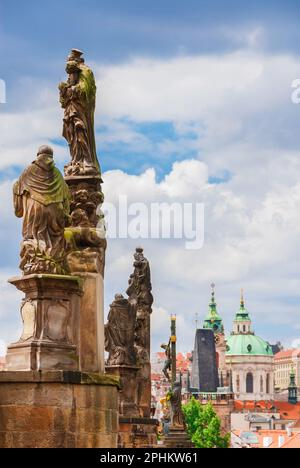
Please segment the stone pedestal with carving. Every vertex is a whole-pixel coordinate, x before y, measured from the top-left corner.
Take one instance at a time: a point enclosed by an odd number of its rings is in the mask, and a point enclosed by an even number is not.
[[[9,345],[6,360],[6,369],[12,371],[47,370],[51,369],[78,370],[79,364],[77,345],[78,345],[78,329],[80,309],[80,298],[82,293],[81,280],[73,276],[45,275],[41,274],[25,276],[20,278],[14,278],[8,281],[25,294],[21,307],[21,315],[23,323],[23,332],[19,342]]]
[[[104,351],[104,283],[105,253],[107,245],[103,216],[99,210],[103,200],[103,194],[101,188],[101,174],[93,176],[84,175],[80,176],[66,176],[65,179],[71,193],[71,226],[65,230],[65,236],[67,243],[67,261],[71,273],[83,279],[83,288],[84,292],[81,302],[81,310],[79,328],[79,369],[84,372],[105,372]]]
[[[132,417],[128,418],[120,417],[119,420],[118,448],[155,448],[157,445],[157,431],[159,423],[158,420],[149,418],[134,418]]]
[[[119,415],[122,417],[128,417],[139,418],[139,410],[137,404],[137,392],[136,379],[138,368],[129,366],[106,366],[106,372],[110,375],[112,375],[118,378],[120,382],[119,403]]]
[[[0,372],[0,448],[116,448],[118,435],[118,380],[110,376],[69,371],[39,371],[19,372]]]
[[[79,324],[79,369],[83,372],[105,372],[104,350],[104,269],[106,242],[101,233],[94,229],[70,228],[66,232],[68,240],[72,238],[73,248],[68,255],[68,264],[70,269],[73,274],[82,279],[83,287],[83,294],[81,298],[81,308]],[[94,247],[89,247],[81,248],[81,242],[86,241],[88,235],[91,243],[93,238]]]

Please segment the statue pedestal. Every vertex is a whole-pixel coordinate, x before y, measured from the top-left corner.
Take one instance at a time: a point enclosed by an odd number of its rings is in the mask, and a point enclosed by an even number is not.
[[[97,236],[97,230],[90,228],[68,228],[67,234],[73,241],[76,246],[68,255],[68,263],[71,273],[82,279],[83,289],[83,294],[81,298],[81,307],[79,323],[79,370],[83,372],[105,372],[104,347],[104,271],[106,240]],[[90,240],[100,244],[96,247],[90,247],[80,248],[80,241],[86,241],[88,236]]]
[[[139,412],[142,417],[149,419],[151,412],[151,364],[147,362],[142,364],[140,369],[138,370],[137,377],[137,382],[136,384],[138,388],[138,402]]]
[[[7,352],[6,361],[6,370],[13,371],[47,370],[51,369],[78,370],[78,354],[77,350],[78,336],[78,327],[80,310],[81,282],[79,278],[72,276],[65,276],[40,274],[24,276],[20,278],[14,278],[8,281],[25,294],[21,307],[21,315],[23,323],[23,332],[19,341],[10,345]]]
[[[118,380],[108,375],[91,374],[68,371],[52,371],[8,372],[2,371],[0,375],[0,448],[116,448],[118,436]]]
[[[155,448],[157,445],[157,429],[159,424],[158,420],[149,418],[128,418],[120,417],[119,420],[118,448]]]
[[[135,367],[125,366],[107,366],[105,371],[109,374],[119,378],[121,387],[119,394],[119,416],[126,417],[137,418],[140,416],[138,407],[137,402],[137,389],[136,378],[139,368]]]
[[[170,426],[170,428],[169,432],[164,438],[163,444],[162,448],[190,448],[194,447],[184,427],[178,427]]]

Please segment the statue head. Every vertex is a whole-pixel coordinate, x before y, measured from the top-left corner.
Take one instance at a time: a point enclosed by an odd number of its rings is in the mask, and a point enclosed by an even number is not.
[[[54,167],[53,153],[53,149],[49,146],[47,145],[43,145],[38,149],[37,156],[37,160],[39,163],[41,165],[46,168],[53,167]]]
[[[82,57],[83,53],[83,52],[78,49],[72,49],[68,57],[68,62],[70,61],[74,61],[78,63],[84,63],[84,58]]]
[[[120,309],[128,308],[129,304],[128,300],[121,294],[116,294],[113,303],[111,304],[111,308]]]
[[[67,59],[66,70],[66,72],[70,75],[78,75],[80,71],[80,65],[85,62],[84,61],[83,56],[82,58],[83,52],[77,49],[72,49]]]
[[[37,154],[37,156],[42,155],[47,155],[52,157],[53,159],[53,150],[50,146],[46,145],[43,145],[39,147]]]

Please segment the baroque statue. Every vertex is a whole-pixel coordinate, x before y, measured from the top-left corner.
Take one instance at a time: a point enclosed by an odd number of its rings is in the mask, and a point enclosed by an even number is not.
[[[138,392],[138,405],[140,414],[146,417],[150,417],[151,405],[151,375],[150,352],[150,319],[152,311],[153,297],[152,293],[151,276],[149,261],[145,258],[142,248],[137,248],[134,257],[134,272],[130,275],[127,293],[129,297],[129,301],[136,310],[135,339],[135,346],[137,357],[137,364],[139,368],[136,381]]]
[[[163,370],[162,371],[164,375],[169,382],[171,381],[170,376],[168,371],[171,371],[172,362],[171,355],[171,340],[169,340],[168,346],[167,344],[163,344],[162,343],[161,348],[164,349],[166,357],[164,364]]]
[[[131,303],[137,307],[137,318],[142,319],[147,316],[152,312],[151,308],[153,303],[153,296],[151,292],[152,291],[151,278],[150,268],[148,260],[144,256],[143,249],[139,247],[136,251],[134,255],[134,273],[130,276],[129,281],[129,285],[127,290],[127,294]]]
[[[67,141],[69,145],[71,157],[71,162],[65,168],[65,176],[94,176],[101,175],[100,167],[97,156],[94,129],[94,117],[96,101],[96,85],[94,75],[92,71],[85,63],[82,52],[73,48],[67,60],[66,69],[68,76],[67,82],[60,83],[59,88],[61,105],[64,110],[63,129],[63,136]]]
[[[182,409],[182,386],[181,382],[175,382],[174,384],[173,391],[172,391],[170,396],[171,412],[171,426],[175,428],[181,428],[185,429],[186,425],[185,424],[185,420],[184,415]]]
[[[13,189],[15,213],[17,217],[23,218],[23,227],[22,232],[23,238],[21,248],[21,259],[20,268],[25,275],[46,273],[51,274],[66,274],[64,229],[69,222],[70,198],[69,190],[60,171],[56,168],[53,158],[53,149],[48,146],[43,146],[38,149],[37,157],[23,173],[15,184]]]
[[[136,354],[134,346],[136,315],[134,307],[121,294],[117,294],[114,301],[111,305],[108,317],[108,321],[105,327],[105,349],[109,354],[107,362],[107,366],[132,366],[136,365]]]

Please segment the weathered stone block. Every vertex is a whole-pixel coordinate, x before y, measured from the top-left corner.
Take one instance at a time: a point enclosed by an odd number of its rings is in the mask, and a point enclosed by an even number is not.
[[[17,447],[73,447],[114,448],[117,444],[118,416],[118,382],[109,376],[83,375],[79,373],[52,372],[48,371],[39,373],[31,372],[2,372],[0,377],[0,448]],[[20,383],[16,380],[20,373]],[[108,386],[105,382],[109,382]]]
[[[6,361],[7,370],[25,371],[30,370],[58,369],[79,370],[79,359],[77,350],[78,340],[78,331],[80,299],[82,292],[80,279],[74,276],[44,275],[30,275],[12,279],[9,282],[26,295],[21,306],[21,315],[23,323],[23,332],[19,341],[10,345],[7,352]]]

